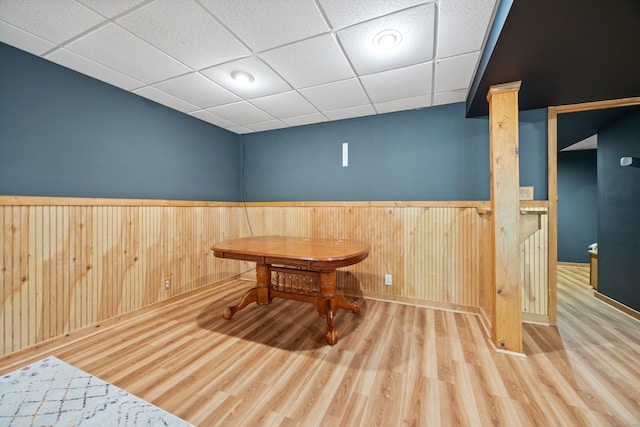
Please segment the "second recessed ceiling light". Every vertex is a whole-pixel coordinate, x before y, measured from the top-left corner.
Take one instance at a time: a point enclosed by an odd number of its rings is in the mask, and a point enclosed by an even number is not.
[[[401,42],[402,36],[400,32],[396,30],[392,29],[386,29],[376,34],[373,39],[373,44],[375,48],[385,51],[388,51],[395,48]]]
[[[250,74],[244,71],[233,71],[231,74],[232,79],[238,83],[242,85],[248,85],[254,82],[254,77]]]

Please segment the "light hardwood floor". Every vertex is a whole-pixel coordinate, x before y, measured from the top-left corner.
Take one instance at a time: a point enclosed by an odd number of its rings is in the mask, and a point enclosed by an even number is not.
[[[588,268],[559,266],[558,327],[524,325],[525,358],[495,352],[486,339],[477,316],[369,300],[362,301],[361,315],[340,311],[335,322],[341,336],[334,347],[325,344],[325,323],[310,304],[275,299],[269,307],[249,306],[226,322],[221,315],[225,305],[235,304],[250,283],[238,280],[190,296],[54,349],[43,346],[1,361],[0,374],[50,354],[133,393],[197,425],[270,426],[304,426],[327,425],[352,426],[488,426],[640,426],[640,323],[595,299],[588,285]]]

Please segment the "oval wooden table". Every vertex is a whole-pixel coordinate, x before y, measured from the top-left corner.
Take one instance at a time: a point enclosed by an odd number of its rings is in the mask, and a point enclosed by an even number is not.
[[[258,236],[223,241],[213,245],[211,249],[216,257],[256,262],[256,286],[248,291],[237,305],[226,308],[222,316],[228,320],[238,311],[255,301],[259,305],[269,304],[274,297],[286,298],[315,304],[320,316],[326,317],[327,325],[326,341],[332,346],[338,342],[338,332],[332,325],[337,309],[349,310],[359,314],[360,308],[357,302],[351,303],[342,295],[336,293],[336,269],[358,263],[366,258],[370,250],[370,244],[361,241],[337,239],[276,236]],[[302,277],[301,281],[305,286],[288,286],[272,285],[272,273]],[[317,277],[318,289],[313,291],[308,285],[308,280],[315,280]]]

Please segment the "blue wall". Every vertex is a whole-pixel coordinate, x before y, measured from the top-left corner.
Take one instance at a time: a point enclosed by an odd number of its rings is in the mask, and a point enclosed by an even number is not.
[[[19,195],[172,199],[235,201],[240,200],[240,148],[237,135],[140,97],[0,43],[0,195]]]
[[[600,131],[598,141],[598,243],[599,247],[598,260],[598,291],[640,312],[640,168],[619,166],[619,158],[625,156],[640,157],[640,112],[636,112]]]
[[[422,109],[243,135],[241,141],[245,148],[245,198],[250,201],[359,200],[488,200],[490,196],[489,155],[489,127],[487,118],[465,119],[465,103],[459,103]],[[520,114],[521,185],[534,185],[537,199],[547,199],[547,167],[546,110],[536,110]],[[349,167],[342,168],[342,142],[349,142]]]
[[[238,201],[244,197],[247,201],[353,200],[489,200],[489,127],[487,118],[466,119],[462,103],[244,135],[237,135],[0,43],[0,195],[21,195]],[[536,199],[547,199],[547,173],[546,110],[520,112],[520,133],[521,185],[534,185]],[[342,168],[342,142],[349,142],[349,167]]]
[[[570,151],[558,153],[557,161],[558,181],[558,261],[566,262],[589,263],[588,245],[597,242],[598,195],[597,188],[597,150],[583,150],[581,151]]]

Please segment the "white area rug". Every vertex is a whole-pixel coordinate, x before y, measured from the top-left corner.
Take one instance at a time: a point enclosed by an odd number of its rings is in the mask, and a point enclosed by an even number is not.
[[[115,386],[51,356],[0,377],[0,426],[188,426],[192,425],[177,417]]]

